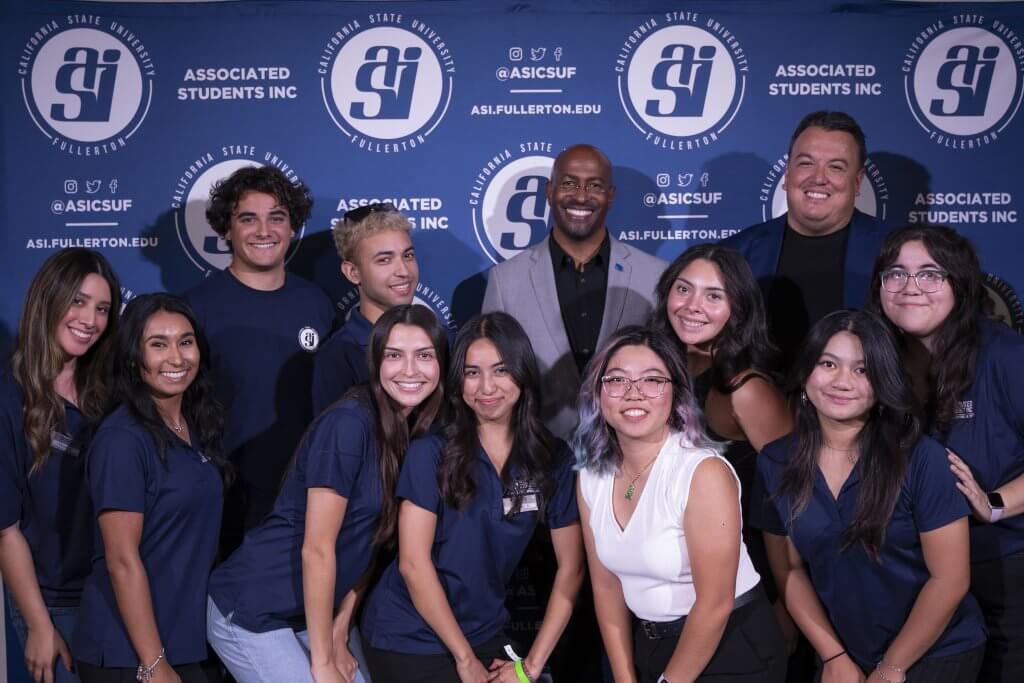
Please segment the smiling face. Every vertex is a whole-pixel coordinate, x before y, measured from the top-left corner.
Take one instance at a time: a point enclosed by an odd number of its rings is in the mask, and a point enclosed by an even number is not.
[[[439,383],[440,369],[437,353],[426,331],[418,326],[400,323],[394,325],[389,334],[380,364],[379,378],[384,391],[402,408],[401,412],[407,416],[417,406],[429,397]]]
[[[731,314],[731,307],[725,289],[725,284],[718,266],[706,259],[696,259],[687,265],[678,275],[667,298],[666,305],[668,319],[676,335],[683,343],[705,350],[709,349],[716,337],[722,332]]]
[[[659,398],[645,398],[635,383],[621,398],[611,397],[606,389],[602,388],[600,396],[601,413],[608,425],[615,431],[620,443],[630,441],[651,443],[665,440],[669,429],[668,422],[673,403],[673,388],[671,384],[665,385]],[[629,345],[618,349],[609,359],[604,376],[621,377],[636,379],[643,377],[671,378],[666,365],[656,353],[647,346]]]
[[[57,342],[66,356],[71,359],[83,356],[100,338],[107,327],[111,308],[111,291],[108,282],[101,276],[95,273],[89,273],[83,280],[78,292],[73,296],[71,304],[57,325],[55,336]]]
[[[793,142],[785,173],[783,186],[787,194],[788,220],[790,227],[800,234],[811,236],[827,235],[844,228],[852,218],[856,199],[864,174],[864,168],[860,162],[857,144],[853,135],[844,131],[831,131],[813,126],[803,131]]]
[[[158,310],[146,322],[142,339],[143,355],[142,379],[156,399],[166,399],[181,396],[193,382],[198,372],[200,361],[200,354],[194,330],[188,319],[179,313]]]
[[[935,292],[930,293],[922,292],[914,278],[908,278],[903,290],[895,293],[889,292],[879,282],[882,309],[889,320],[905,333],[920,340],[923,345],[929,349],[936,333],[953,310],[955,303],[955,295],[948,279],[944,280]],[[913,275],[928,270],[944,271],[941,265],[937,264],[921,241],[913,240],[902,244],[896,261],[885,270],[901,270]]]
[[[366,236],[356,246],[353,260],[342,262],[342,271],[346,278],[359,287],[360,297],[360,312],[373,324],[383,312],[396,305],[411,303],[418,283],[419,270],[415,252],[408,232],[404,230],[384,230]]]
[[[232,270],[238,273],[262,273],[283,269],[287,250],[294,232],[287,209],[272,195],[260,192],[248,192],[240,198],[231,216],[229,228],[225,238],[230,242],[233,254]]]
[[[521,394],[521,390],[512,377],[497,348],[490,339],[481,338],[471,343],[467,350],[463,374],[462,397],[465,402],[475,414],[479,424],[487,422],[508,425],[512,414]]]
[[[804,390],[808,399],[816,409],[820,420],[839,424],[864,423],[875,402],[875,395],[866,371],[863,348],[859,338],[849,332],[843,331],[837,333],[830,338],[805,384]]]
[[[586,240],[604,227],[606,215],[615,197],[615,188],[612,182],[610,166],[599,152],[584,146],[578,146],[565,151],[556,159],[546,191],[556,230],[569,240]]]

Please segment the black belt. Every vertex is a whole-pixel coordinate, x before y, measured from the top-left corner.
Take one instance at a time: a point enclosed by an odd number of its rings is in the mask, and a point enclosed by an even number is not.
[[[648,639],[655,640],[677,635],[681,632],[685,623],[686,615],[672,621],[662,622],[638,620],[638,628]],[[734,599],[733,611],[752,603],[764,594],[759,583],[752,588]]]

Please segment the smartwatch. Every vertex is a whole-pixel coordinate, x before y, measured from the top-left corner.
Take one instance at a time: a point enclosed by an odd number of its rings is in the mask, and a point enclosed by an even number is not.
[[[986,493],[991,510],[990,522],[994,523],[1000,520],[1004,513],[1005,509],[1005,505],[1001,495],[996,491]]]

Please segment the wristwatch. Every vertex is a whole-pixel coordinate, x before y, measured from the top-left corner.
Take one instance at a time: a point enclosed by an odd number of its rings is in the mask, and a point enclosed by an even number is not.
[[[1005,511],[1005,505],[1001,495],[996,491],[986,493],[991,510],[990,522],[994,523],[1000,520]]]

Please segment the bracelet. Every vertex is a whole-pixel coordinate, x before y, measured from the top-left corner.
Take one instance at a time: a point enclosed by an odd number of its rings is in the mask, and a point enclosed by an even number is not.
[[[846,654],[845,648],[838,653],[826,659],[822,660],[822,664],[826,664]]]
[[[136,680],[141,682],[146,683],[153,678],[155,670],[159,664],[165,657],[165,649],[161,647],[161,651],[159,655],[153,663],[147,667],[141,664],[138,666],[136,674]]]
[[[887,683],[905,683],[906,679],[905,675],[898,679],[894,679],[887,677],[882,668],[882,663],[880,662],[875,671],[881,679]],[[897,667],[893,667],[890,665],[885,665],[898,671],[896,673],[902,673],[902,670]]]
[[[534,681],[527,672],[522,659],[517,659],[514,663],[515,672],[520,683],[534,683]]]
[[[658,679],[656,683],[670,683],[672,682],[663,675],[665,674],[661,674]]]

